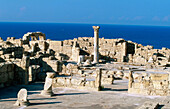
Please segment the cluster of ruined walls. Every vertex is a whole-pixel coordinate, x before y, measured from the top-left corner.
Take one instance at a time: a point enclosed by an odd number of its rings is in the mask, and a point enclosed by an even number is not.
[[[115,61],[119,62],[123,62],[125,61],[125,57],[129,54],[133,54],[135,50],[134,43],[125,41],[126,40],[120,39],[109,39],[99,38],[99,52],[101,57],[106,57],[110,59],[115,59]],[[84,51],[83,54],[80,51],[79,55],[85,55],[85,53],[89,55],[94,55],[94,41],[93,37],[80,37],[72,40],[56,41],[49,41],[49,48],[54,50],[56,52],[65,54],[69,56],[70,57],[74,54],[75,57],[75,51],[72,50],[74,46],[74,43],[77,43],[77,47],[79,47],[81,51]],[[126,47],[128,46],[132,48],[130,48]],[[76,59],[75,61],[77,61]]]
[[[113,60],[117,62],[126,62],[135,63],[143,65],[147,65],[149,63],[157,65],[166,65],[168,64],[170,60],[170,55],[169,57],[170,51],[170,50],[166,48],[158,49],[154,49],[153,46],[143,46],[140,44],[135,43],[131,41],[127,41],[123,39],[109,39],[99,38],[99,47],[100,59],[111,60]],[[93,55],[94,53],[94,41],[93,37],[80,37],[78,38],[74,38],[73,40],[55,41],[49,41],[49,48],[53,49],[56,53],[62,53],[66,55],[71,59],[74,61],[77,61],[77,58],[72,59],[71,57],[78,55]],[[80,50],[76,55],[75,50],[73,50],[75,41],[76,42],[78,46],[77,46]]]
[[[170,49],[165,48],[159,49],[153,49],[153,47],[151,46],[137,46],[135,50],[135,52],[133,56],[133,62],[136,63],[140,63],[144,65],[148,64],[148,63],[156,65],[160,65],[164,66],[162,65],[166,66],[170,61],[169,62],[170,56]]]
[[[40,65],[40,70],[36,70],[38,71],[42,70],[43,71],[62,71],[61,67],[57,67],[62,65],[58,64],[58,62],[65,60],[67,60],[78,61],[79,55],[88,55],[92,56],[94,52],[94,38],[92,37],[81,37],[73,39],[74,40],[55,41],[48,39],[46,41],[45,34],[38,32],[36,32],[32,33],[28,33],[24,35],[22,39],[15,39],[14,37],[10,37],[5,41],[4,42],[1,38],[0,41],[0,60],[1,62],[10,61],[14,62],[17,67],[16,71],[17,73],[19,68],[20,69],[19,73],[20,72],[28,72],[28,67],[32,65]],[[154,49],[150,46],[143,46],[139,44],[131,42],[132,41],[126,41],[123,39],[109,39],[99,38],[99,47],[100,59],[111,60],[113,60],[119,62],[127,62],[145,64],[149,61],[153,64],[159,65],[166,64],[170,61],[169,54],[170,54],[170,50],[165,48],[161,49]],[[24,52],[28,52],[29,56],[31,57],[31,63],[27,62],[28,66],[23,66],[23,62],[27,59],[23,57]],[[37,57],[38,61],[39,59],[39,64],[36,64],[36,62],[32,62],[33,61],[32,57]],[[19,78],[21,77],[20,73],[19,74]],[[45,64],[40,64],[42,62]],[[19,80],[20,82],[23,80]]]
[[[129,93],[133,93],[147,95],[154,95],[169,96],[170,94],[170,86],[169,81],[170,83],[169,77],[169,73],[163,72],[165,73],[159,72],[154,72],[156,73],[151,72],[149,73],[143,73],[143,76],[140,77],[136,80],[135,81],[133,76],[128,76],[130,77],[129,80],[129,86],[128,91]]]

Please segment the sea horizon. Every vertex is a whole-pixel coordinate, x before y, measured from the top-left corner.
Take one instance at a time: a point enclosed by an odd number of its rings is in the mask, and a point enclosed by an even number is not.
[[[22,21],[24,22],[20,21],[20,22],[15,21],[17,22],[11,21],[13,22],[9,21],[0,21],[0,23],[43,23],[47,24],[45,23],[49,24],[47,23],[52,24],[84,24],[97,25],[114,25],[127,26],[144,26],[157,27],[170,27],[169,25],[156,25],[146,24],[148,25],[144,24],[145,25],[137,24],[118,24],[104,23],[88,23],[76,22],[70,23],[72,22],[40,22],[36,21],[34,22],[30,21],[32,22],[28,22]]]
[[[128,40],[144,45],[144,46],[149,45],[154,46],[154,48],[159,49],[163,47],[170,48],[169,39],[170,41],[170,26],[163,26],[135,25],[131,25],[111,24],[98,24],[78,23],[61,23],[41,22],[0,22],[0,38],[1,36],[4,41],[7,37],[11,37],[22,38],[22,36],[28,32],[34,32],[39,31],[45,33],[47,39],[58,40],[64,40],[76,38],[81,37],[93,37],[93,30],[92,26],[96,25],[100,26],[99,35],[100,38],[105,37],[103,38],[109,39],[113,39],[122,38],[126,40]]]

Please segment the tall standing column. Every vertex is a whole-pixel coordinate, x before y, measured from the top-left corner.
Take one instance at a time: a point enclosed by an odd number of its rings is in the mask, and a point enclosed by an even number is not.
[[[94,58],[93,63],[98,63],[99,61],[99,31],[100,27],[98,26],[93,26],[94,32]]]

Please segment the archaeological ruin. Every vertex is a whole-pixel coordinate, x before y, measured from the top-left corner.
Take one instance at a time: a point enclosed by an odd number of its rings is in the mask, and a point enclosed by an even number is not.
[[[0,88],[5,88],[9,86],[18,85],[26,85],[37,81],[41,81],[45,82],[44,88],[41,92],[41,96],[46,95],[50,97],[54,94],[52,88],[60,87],[78,89],[96,91],[102,91],[105,87],[105,85],[114,85],[117,80],[127,80],[128,84],[128,93],[130,94],[149,95],[170,96],[170,49],[166,48],[158,49],[154,49],[154,47],[149,45],[144,46],[135,42],[125,40],[120,38],[118,39],[111,39],[99,38],[100,26],[93,26],[94,32],[94,37],[81,37],[70,40],[57,41],[53,40],[47,39],[44,33],[38,32],[30,32],[26,33],[23,37],[19,39],[15,39],[15,37],[8,37],[6,41],[0,38]],[[22,103],[17,102],[17,105],[22,105]]]

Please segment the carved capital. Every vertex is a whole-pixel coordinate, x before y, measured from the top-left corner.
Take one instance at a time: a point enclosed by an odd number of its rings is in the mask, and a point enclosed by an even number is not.
[[[100,28],[100,26],[92,26],[94,30],[94,31],[98,31]]]

